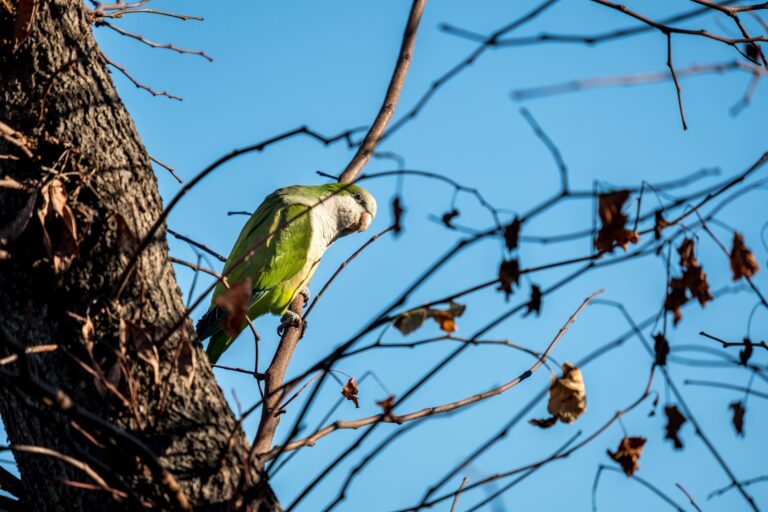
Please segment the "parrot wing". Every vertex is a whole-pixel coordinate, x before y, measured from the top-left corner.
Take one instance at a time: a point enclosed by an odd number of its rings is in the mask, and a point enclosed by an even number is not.
[[[249,315],[253,318],[264,314],[281,305],[258,301],[268,295],[274,288],[290,281],[305,268],[312,236],[312,227],[307,205],[286,204],[281,196],[273,194],[267,197],[243,228],[224,267],[224,272],[230,284],[238,283],[247,277],[251,278],[253,288]],[[221,331],[222,310],[213,305],[197,326],[201,339],[213,335],[207,349],[209,358],[213,363],[235,339]],[[222,282],[214,289],[213,300],[227,289]],[[292,290],[287,303],[297,290]]]

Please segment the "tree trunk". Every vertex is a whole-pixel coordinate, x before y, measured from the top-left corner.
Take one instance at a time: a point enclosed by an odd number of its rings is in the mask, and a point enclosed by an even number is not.
[[[0,344],[5,354],[18,354],[18,361],[0,366],[0,410],[11,444],[45,447],[88,464],[116,493],[94,488],[97,481],[70,462],[44,454],[15,450],[23,486],[24,507],[36,510],[106,510],[142,508],[141,502],[158,510],[185,509],[226,509],[231,499],[258,479],[256,470],[243,463],[248,444],[214,377],[189,320],[171,337],[164,336],[186,312],[168,255],[164,232],[146,248],[121,294],[115,298],[115,286],[132,250],[162,211],[156,180],[136,129],[117,95],[91,33],[91,22],[81,0],[38,0],[29,35],[23,37],[23,10],[34,2],[18,0],[15,33],[12,16],[0,2],[0,121],[21,133],[0,138],[0,161],[0,179],[7,176],[23,184],[26,190],[0,187],[0,239],[0,307]],[[266,483],[244,500],[252,510],[275,510],[279,508]],[[57,350],[24,355],[18,347],[56,343]],[[141,449],[141,443],[158,456],[155,463]],[[119,427],[114,431],[99,423],[99,419]]]

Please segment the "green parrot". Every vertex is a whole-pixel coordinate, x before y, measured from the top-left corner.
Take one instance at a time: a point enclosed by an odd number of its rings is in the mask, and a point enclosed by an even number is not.
[[[244,226],[225,264],[223,272],[230,284],[238,283],[247,278],[251,278],[252,290],[248,318],[252,319],[268,313],[282,315],[279,333],[287,326],[300,324],[300,317],[287,309],[298,293],[303,295],[306,303],[310,295],[306,287],[326,249],[338,238],[352,233],[366,231],[376,214],[377,205],[373,196],[360,186],[336,183],[315,186],[291,186],[279,189],[266,197]],[[211,306],[198,323],[196,329],[201,340],[212,337],[206,349],[211,364],[215,363],[236,338],[223,331],[222,322],[227,314],[213,302],[228,288],[222,281],[214,289]],[[255,251],[249,259],[234,267],[249,251]],[[247,327],[245,322],[239,331]]]

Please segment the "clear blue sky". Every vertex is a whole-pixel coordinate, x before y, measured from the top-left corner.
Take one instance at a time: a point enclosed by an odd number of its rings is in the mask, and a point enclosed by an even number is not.
[[[216,61],[148,48],[103,28],[96,31],[103,50],[142,81],[184,97],[183,102],[151,97],[115,73],[115,81],[150,154],[171,165],[186,180],[223,153],[304,124],[329,135],[371,122],[377,111],[393,67],[410,1],[175,2],[155,0],[153,7],[206,17],[203,23],[140,15],[124,18],[118,25],[154,40],[207,51]],[[666,41],[659,33],[651,33],[595,47],[556,44],[493,50],[437,93],[420,116],[379,148],[403,155],[407,168],[438,172],[479,190],[495,206],[519,213],[556,191],[559,176],[551,155],[532,133],[509,94],[514,89],[583,78],[665,69]],[[750,108],[733,118],[728,111],[747,85],[749,75],[734,73],[693,78],[681,81],[689,131],[682,131],[672,83],[596,90],[534,100],[524,103],[563,152],[573,189],[673,180],[705,167],[718,167],[726,177],[744,170],[765,151],[766,84],[761,84]],[[429,220],[449,209],[453,190],[442,184],[410,176],[404,181],[405,231],[401,238],[384,237],[346,270],[319,303],[288,374],[299,374],[368,321],[461,236]],[[353,483],[339,511],[387,511],[416,504],[428,486],[507,421],[549,381],[544,368],[518,388],[447,418],[431,419],[399,439]],[[227,164],[188,195],[170,217],[169,226],[226,254],[246,218],[226,216],[227,210],[253,210],[266,194],[283,185],[323,183],[314,171],[339,172],[353,154],[342,145],[326,148],[310,140],[296,139]],[[521,421],[504,439],[444,488],[453,491],[465,475],[472,481],[546,457],[579,429],[587,436],[641,393],[651,362],[635,337],[584,370],[589,408],[578,422],[541,431]],[[490,332],[486,339],[506,339],[542,350],[585,296],[602,287],[605,299],[621,301],[638,321],[657,312],[664,295],[665,272],[662,260],[650,257],[585,275],[544,300],[541,318],[514,316]],[[708,501],[707,493],[729,482],[688,423],[681,430],[686,449],[676,452],[663,437],[663,404],[674,401],[659,376],[653,386],[661,398],[656,416],[649,418],[650,400],[622,420],[628,433],[649,438],[638,473],[690,510],[674,483],[680,482],[706,511],[746,509],[736,491]],[[682,386],[689,377],[746,385],[750,374],[734,368],[693,368],[672,363],[669,369],[702,426],[741,480],[765,474],[768,444],[759,436],[768,421],[764,399],[748,399],[745,438],[734,435],[727,403],[742,397],[738,392]],[[537,4],[486,0],[481,2],[433,2],[427,6],[398,113],[412,106],[433,80],[465,56],[476,44],[438,31],[442,21],[488,34]],[[618,424],[569,458],[548,465],[484,510],[589,510],[594,473],[623,435]],[[396,410],[402,413],[476,393],[517,376],[533,362],[529,356],[501,347],[472,347]],[[668,332],[674,355],[713,361],[712,354],[674,351],[680,346],[718,347],[695,334],[702,329],[737,341],[746,334],[747,319],[757,299],[748,292],[722,298],[702,311],[697,305],[685,310],[682,325]],[[447,342],[422,348],[371,352],[341,362],[336,368],[356,377],[373,370],[393,394],[399,395],[456,345]],[[500,244],[492,239],[474,247],[450,263],[411,298],[412,306],[495,277],[501,255]],[[569,0],[511,35],[530,35],[541,32],[594,33],[635,24],[628,17],[586,1]],[[587,309],[552,353],[557,361],[574,361],[629,328],[617,310],[596,304]],[[336,455],[361,434],[346,430],[303,450],[271,482],[285,506]],[[663,511],[666,505],[639,484],[615,473],[605,473],[598,494],[598,510]],[[723,211],[720,219],[741,229],[763,267],[767,263],[759,232],[766,219],[765,192],[759,189]],[[528,296],[527,280],[507,305],[502,294],[489,289],[462,299],[468,306],[458,334],[469,334]],[[523,235],[556,234],[591,226],[591,202],[573,200],[526,225]],[[357,461],[397,426],[383,425],[297,508],[322,511]],[[674,37],[675,65],[729,61],[739,56],[733,49],[698,38]],[[519,255],[525,267],[587,254],[588,240],[558,245],[523,244]],[[731,283],[727,259],[705,235],[697,253],[714,289]],[[314,292],[369,235],[353,235],[333,245],[314,279]],[[360,386],[361,409],[344,402],[331,419],[351,419],[377,413],[375,402],[388,394],[370,379]],[[258,398],[255,382],[247,377],[217,370],[220,386],[248,406]],[[381,205],[372,233],[390,224],[389,203],[397,187],[394,178],[366,183]],[[491,217],[468,195],[459,195],[460,223],[481,229],[491,227]],[[312,410],[305,433],[312,429],[339,395],[339,386],[329,380]],[[653,17],[692,8],[692,1],[632,2],[636,8]],[[224,357],[221,363],[251,368],[253,343],[246,334]],[[275,350],[277,318],[257,319],[264,354]],[[685,25],[736,35],[725,17],[717,24],[710,14]],[[166,202],[180,187],[166,171],[157,168],[160,190]],[[533,274],[532,281],[548,287],[575,267]],[[761,309],[752,322],[752,338],[765,339],[768,314]],[[481,489],[462,496],[457,510],[466,510],[487,495]],[[748,488],[759,504],[768,507],[768,483]],[[171,239],[171,254],[194,261],[188,245]],[[192,272],[179,266],[176,273],[183,292],[189,291]],[[278,440],[297,414],[298,403],[284,416]],[[394,162],[378,160],[370,163],[369,171],[393,169]],[[430,323],[409,340],[438,334]],[[544,402],[525,418],[546,416]],[[730,233],[715,226],[716,233],[729,245]],[[756,284],[768,289],[764,274],[757,275]],[[757,379],[753,387],[765,392],[767,382]],[[765,367],[764,350],[753,359]],[[245,428],[252,437],[256,423],[248,421]],[[399,335],[391,331],[384,340],[399,341]],[[442,502],[435,510],[449,510],[450,502]]]

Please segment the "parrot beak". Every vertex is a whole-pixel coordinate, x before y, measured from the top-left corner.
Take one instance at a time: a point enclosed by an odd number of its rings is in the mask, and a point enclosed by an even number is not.
[[[359,224],[358,228],[358,232],[362,232],[368,229],[372,222],[372,217],[370,213],[364,211],[361,215]]]

